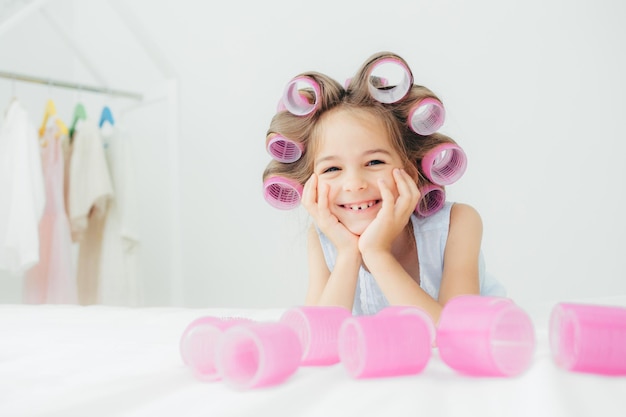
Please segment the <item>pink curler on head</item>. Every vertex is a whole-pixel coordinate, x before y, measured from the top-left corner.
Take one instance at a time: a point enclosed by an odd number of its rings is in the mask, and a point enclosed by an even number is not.
[[[437,344],[440,356],[447,365],[464,374],[476,376],[496,376],[511,377],[520,374],[529,368],[534,354],[535,344],[534,327],[528,315],[508,298],[473,295],[456,296],[447,302],[441,313],[437,331]]]
[[[297,333],[302,345],[303,351],[301,366],[321,366],[334,364],[339,362],[338,347],[338,335],[340,327],[345,319],[352,316],[350,311],[342,307],[322,306],[304,306],[289,309],[282,314],[280,321],[294,329]]]
[[[443,143],[428,151],[422,160],[422,170],[425,176],[434,183],[438,185],[448,185],[457,181],[465,173],[467,165],[467,158],[461,147],[453,143]]]
[[[279,134],[275,134],[268,137],[266,141],[266,148],[269,154],[277,161],[285,163],[292,163],[300,159],[303,153],[304,149],[302,144],[286,138]]]
[[[610,375],[626,375],[626,308],[621,307],[571,303],[560,303],[555,305],[550,316],[549,331],[550,348],[553,360],[560,367],[569,371]]]
[[[445,120],[445,110],[442,104],[439,100],[429,97],[420,100],[420,101],[410,109],[407,121],[412,130],[417,133],[424,136],[430,135],[440,129]]]
[[[287,109],[284,104],[282,97],[281,98],[277,103],[276,112],[279,113],[285,111],[287,111]]]
[[[370,95],[376,100],[382,103],[389,104],[394,103],[404,98],[410,90],[413,83],[413,77],[411,72],[407,66],[401,61],[395,58],[389,57],[383,57],[373,64],[370,70],[368,88]]]
[[[399,314],[389,313],[366,316],[357,316],[345,319],[339,331],[339,356],[348,373],[355,378],[366,378],[383,377],[416,374],[423,370],[431,357],[431,345],[430,326],[422,315],[414,314]]]
[[[438,211],[444,206],[446,197],[444,188],[431,184],[427,184],[420,190],[421,196],[414,211],[418,216],[425,217],[432,215]]]
[[[321,90],[319,85],[313,78],[306,76],[299,76],[292,79],[287,85],[283,93],[282,100],[282,106],[291,113],[297,116],[305,116],[313,112],[318,108],[321,95]],[[304,91],[309,92],[314,96],[310,99]],[[281,104],[279,104],[279,109],[281,108]]]
[[[291,376],[299,366],[302,355],[302,349],[297,333],[290,327],[282,323],[268,322],[266,323],[253,323],[234,326],[225,331],[217,347],[215,359],[218,370],[225,383],[235,388],[242,389],[260,388],[279,384]]]
[[[221,318],[210,316],[205,316],[194,320],[185,329],[180,339],[179,346],[181,357],[185,365],[191,368],[197,378],[207,381],[219,380],[221,378],[215,366],[215,353],[216,347],[224,331],[230,327],[245,322],[249,322],[249,320],[242,318]]]
[[[280,176],[273,176],[267,178],[264,182],[264,198],[269,204],[278,209],[285,210],[293,209],[299,205],[302,196],[303,186],[294,180]]]

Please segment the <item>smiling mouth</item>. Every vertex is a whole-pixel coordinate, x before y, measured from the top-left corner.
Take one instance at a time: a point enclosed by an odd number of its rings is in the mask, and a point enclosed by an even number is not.
[[[367,209],[379,203],[381,201],[379,200],[371,200],[371,201],[359,203],[360,204],[342,204],[341,207],[348,210],[355,211],[362,211]]]

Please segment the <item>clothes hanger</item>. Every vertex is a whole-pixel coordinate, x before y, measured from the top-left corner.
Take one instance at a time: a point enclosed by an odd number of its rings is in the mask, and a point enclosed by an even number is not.
[[[69,136],[72,137],[74,136],[76,126],[79,120],[86,120],[87,116],[86,111],[84,105],[80,102],[78,102],[75,107],[74,110],[73,117],[70,129],[69,130]]]
[[[60,134],[67,135],[68,133],[68,129],[64,122],[58,117],[55,104],[53,100],[49,99],[46,104],[44,113],[44,117],[41,125],[39,131],[39,137],[43,137],[49,120],[54,116],[54,123],[58,126]]]
[[[108,121],[112,126],[113,126],[115,122],[110,109],[109,107],[105,105],[102,110],[100,119],[99,123],[99,127],[102,127],[104,123]]]
[[[39,129],[39,137],[42,137],[44,135],[49,118],[53,116],[57,113],[55,104],[53,100],[49,99],[46,104],[44,112],[44,116],[41,125]]]
[[[57,115],[56,107],[54,101],[51,99],[49,99],[46,104],[44,113],[44,117],[41,125],[39,131],[39,137],[40,139],[44,138],[45,132],[50,118],[54,118],[54,121],[57,126],[59,130],[58,134],[56,136],[57,140],[62,134],[68,135],[68,131],[67,127],[63,122]],[[47,140],[41,140],[41,146],[44,147],[48,145]]]
[[[57,116],[54,121],[56,124],[59,130],[59,135],[58,133],[57,138],[61,136],[62,135],[68,135],[69,131],[69,130],[64,122]]]

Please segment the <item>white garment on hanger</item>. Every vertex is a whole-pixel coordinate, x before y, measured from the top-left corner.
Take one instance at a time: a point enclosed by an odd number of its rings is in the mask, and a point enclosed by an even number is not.
[[[138,204],[134,164],[132,154],[131,137],[117,123],[114,127],[106,121],[101,128],[101,134],[105,150],[105,154],[114,188],[114,196],[109,205],[103,234],[102,253],[100,265],[99,294],[101,304],[135,306],[141,306],[141,287],[139,282],[138,261],[139,238],[137,230],[138,226]]]
[[[102,140],[98,126],[94,121],[87,119],[78,121],[72,141],[69,176],[69,214],[73,240],[79,242],[79,249],[77,267],[77,283],[79,304],[85,305],[96,304],[98,301],[102,238],[108,204],[113,197],[113,189],[104,153]]]
[[[39,231],[38,226],[45,204],[45,197],[41,155],[36,131],[18,100],[14,99],[9,106],[0,129],[0,268],[19,274],[36,264],[39,260]]]
[[[69,181],[69,214],[72,231],[73,241],[81,241],[87,229],[90,216],[105,216],[107,204],[113,194],[113,189],[103,149],[103,145],[98,126],[93,120],[78,120],[72,142],[72,155],[70,160]]]

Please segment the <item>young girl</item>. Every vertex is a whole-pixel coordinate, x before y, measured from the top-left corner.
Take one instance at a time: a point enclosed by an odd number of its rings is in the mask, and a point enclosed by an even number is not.
[[[394,53],[382,52],[370,57],[344,87],[329,77],[315,72],[302,73],[288,85],[267,133],[267,148],[274,157],[263,174],[266,200],[277,208],[292,208],[300,201],[313,219],[308,236],[309,285],[305,304],[343,306],[358,314],[374,314],[387,305],[413,305],[423,308],[437,322],[443,306],[452,297],[463,294],[504,295],[504,289],[486,272],[481,252],[482,222],[476,210],[469,205],[445,201],[444,185],[456,180],[464,172],[464,153],[451,138],[436,132],[443,118],[443,107],[435,95],[425,87],[413,84],[413,77],[405,61]],[[436,177],[430,169],[441,161],[461,160],[460,167],[446,167],[442,176]],[[402,79],[396,83],[384,75],[384,66],[402,74]],[[456,178],[445,177],[447,168],[448,174],[456,169]]]

